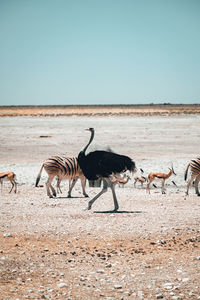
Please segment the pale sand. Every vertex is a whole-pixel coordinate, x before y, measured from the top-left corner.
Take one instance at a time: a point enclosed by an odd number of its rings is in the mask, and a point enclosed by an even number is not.
[[[8,117],[0,118],[1,137],[0,135],[1,153],[0,160],[1,172],[13,171],[17,174],[18,188],[17,194],[8,194],[10,184],[5,182],[0,196],[1,228],[0,265],[1,269],[1,278],[0,286],[2,290],[0,299],[21,299],[25,298],[39,299],[43,296],[52,299],[155,299],[162,294],[164,299],[190,299],[196,299],[200,296],[199,279],[200,263],[197,258],[200,254],[200,226],[200,199],[196,195],[192,186],[189,197],[185,196],[186,184],[184,180],[184,172],[189,161],[199,155],[199,140],[200,116],[190,115],[191,116],[145,117],[40,117]],[[93,146],[98,147],[110,146],[113,151],[132,157],[136,163],[137,169],[142,168],[146,175],[151,171],[167,172],[172,162],[177,176],[170,178],[166,187],[166,195],[161,195],[160,184],[156,183],[158,188],[152,188],[149,196],[141,186],[134,187],[132,178],[124,188],[115,187],[120,206],[119,213],[112,213],[113,202],[110,190],[96,201],[90,211],[85,210],[88,200],[98,192],[99,188],[86,188],[90,198],[83,198],[79,182],[72,193],[75,198],[66,199],[68,183],[62,182],[63,194],[55,199],[47,199],[45,187],[34,188],[35,180],[43,161],[51,155],[77,156],[79,152],[89,140],[89,133],[83,129],[94,126],[96,132]],[[40,184],[45,185],[47,177],[44,170]],[[172,184],[171,180],[176,181],[177,187]],[[64,282],[64,286],[58,284]]]

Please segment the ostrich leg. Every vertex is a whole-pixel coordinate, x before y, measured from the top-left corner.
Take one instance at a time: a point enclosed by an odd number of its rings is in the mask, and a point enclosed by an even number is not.
[[[101,195],[107,191],[108,185],[107,181],[104,179],[103,180],[103,189],[99,192],[101,193],[99,193],[92,199],[88,202],[88,208],[86,209],[90,210],[92,206],[92,205]]]
[[[86,178],[84,177],[85,178],[81,178],[81,182],[83,194],[85,197],[89,197],[85,190],[86,184]]]
[[[112,191],[114,204],[114,211],[117,211],[119,207],[116,195],[115,190],[115,184],[111,182],[110,183],[110,187]]]

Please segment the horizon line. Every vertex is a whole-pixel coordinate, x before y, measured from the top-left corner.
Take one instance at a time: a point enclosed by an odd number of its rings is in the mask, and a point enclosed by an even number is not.
[[[27,105],[0,105],[0,108],[10,108],[25,107],[29,108],[34,107],[122,107],[143,106],[195,106],[200,105],[200,103],[173,103],[167,102],[165,103],[157,103],[139,104],[68,104],[59,104],[53,105],[49,104],[43,105],[31,105],[33,104]]]

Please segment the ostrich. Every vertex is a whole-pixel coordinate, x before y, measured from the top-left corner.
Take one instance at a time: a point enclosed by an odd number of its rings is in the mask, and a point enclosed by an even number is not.
[[[88,210],[90,210],[93,204],[102,194],[106,192],[108,187],[111,187],[114,203],[114,210],[112,211],[117,211],[119,207],[115,191],[115,187],[116,181],[114,183],[111,179],[112,176],[119,177],[119,174],[128,170],[132,172],[136,171],[135,163],[132,159],[126,156],[117,154],[112,152],[104,151],[93,151],[86,155],[85,153],[88,147],[91,143],[94,137],[94,128],[87,129],[91,132],[90,140],[83,150],[79,153],[78,158],[78,162],[81,168],[83,173],[88,180],[96,180],[101,177],[103,181],[103,187],[101,191],[92,199],[88,203]]]

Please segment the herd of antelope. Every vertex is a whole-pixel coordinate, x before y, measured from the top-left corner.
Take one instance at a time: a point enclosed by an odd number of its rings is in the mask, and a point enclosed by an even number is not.
[[[72,190],[76,183],[79,178],[81,181],[82,189],[84,197],[88,197],[88,196],[85,190],[86,184],[86,179],[81,170],[76,157],[71,158],[55,156],[48,159],[43,163],[36,180],[35,186],[38,186],[43,168],[44,168],[48,176],[48,179],[46,183],[47,195],[51,198],[56,196],[56,192],[51,183],[55,177],[57,181],[57,193],[62,193],[60,186],[61,180],[69,180],[69,187],[68,196],[70,199]],[[165,183],[172,175],[176,175],[172,165],[168,173],[157,172],[153,172],[149,173],[147,177],[143,176],[144,170],[140,169],[142,176],[134,176],[134,187],[136,187],[136,182],[140,182],[142,188],[144,183],[146,183],[146,192],[150,194],[150,185],[156,186],[153,182],[157,181],[161,181],[161,190],[164,195],[165,191]],[[190,170],[190,178],[187,184],[186,195],[188,195],[191,183],[193,183],[195,187],[195,191],[198,196],[200,196],[198,188],[198,184],[200,180],[200,158],[192,159],[187,166],[184,176],[186,181],[189,168]],[[11,185],[10,194],[14,188],[15,193],[17,192],[17,188],[16,175],[14,172],[4,172],[0,174],[1,190],[3,185],[3,181],[10,181]],[[119,184],[119,186],[123,186],[131,179],[129,175],[124,174],[120,174],[117,176],[113,174],[113,178],[111,178],[112,181]],[[174,181],[171,182],[176,185]]]

